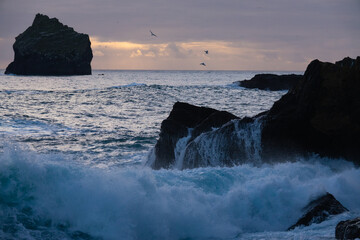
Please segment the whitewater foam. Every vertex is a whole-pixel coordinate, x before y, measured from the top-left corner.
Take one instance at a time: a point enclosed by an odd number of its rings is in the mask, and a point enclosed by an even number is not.
[[[183,238],[198,239],[211,238],[224,239],[229,238],[254,239],[258,236],[265,236],[263,232],[272,232],[273,239],[282,239],[290,235],[297,239],[308,239],[313,234],[321,236],[326,231],[332,232],[337,222],[360,213],[360,190],[357,186],[360,179],[360,170],[349,163],[341,160],[322,159],[315,156],[306,162],[284,163],[258,167],[246,164],[231,168],[201,168],[190,170],[164,170],[154,171],[147,168],[108,168],[102,169],[79,165],[61,155],[44,155],[21,149],[17,146],[6,147],[0,157],[0,180],[1,184],[0,195],[1,203],[0,219],[2,226],[10,222],[13,226],[12,231],[1,230],[0,236],[10,237],[31,236],[48,231],[71,238],[69,232],[80,231],[95,237],[107,239],[179,239]],[[331,193],[351,212],[346,214],[333,217],[329,222],[290,232],[284,231],[302,215],[301,209],[313,198],[327,192]],[[26,223],[33,222],[35,227]],[[327,166],[324,161],[333,164]]]
[[[180,169],[213,166],[232,166],[245,163],[260,164],[262,163],[261,156],[261,130],[262,128],[261,119],[258,119],[251,123],[244,123],[237,119],[229,122],[220,128],[215,128],[211,131],[203,133],[190,142],[188,142],[191,137],[191,129],[189,129],[189,133],[186,137],[179,139],[174,150],[175,160],[175,168]]]
[[[187,142],[191,139],[193,128],[189,128],[188,131],[188,135],[184,137],[179,139],[176,144],[174,151],[175,161],[173,168],[181,170],[183,167],[184,158],[187,144],[189,143]]]
[[[244,147],[245,157],[248,160],[246,161],[250,161],[254,164],[261,164],[261,153],[262,149],[261,144],[262,122],[262,118],[256,118],[254,122],[249,124],[244,125],[240,125],[240,121],[238,121],[234,124],[235,126],[235,132],[237,136],[240,147]]]

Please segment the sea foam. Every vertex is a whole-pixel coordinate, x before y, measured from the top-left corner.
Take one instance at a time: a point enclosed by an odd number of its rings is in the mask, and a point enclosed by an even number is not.
[[[347,161],[320,158],[315,156],[305,161],[256,166],[246,164],[230,168],[201,168],[190,170],[166,170],[154,171],[146,167],[114,168],[101,169],[77,164],[66,156],[35,153],[17,145],[11,145],[3,148],[0,158],[0,220],[3,228],[0,232],[0,237],[12,239],[24,237],[28,239],[39,239],[47,233],[52,232],[50,239],[71,238],[71,233],[78,231],[105,239],[213,239],[253,239],[264,237],[266,232],[271,232],[272,239],[292,238],[297,239],[311,239],[311,236],[326,236],[332,233],[336,223],[341,220],[360,213],[360,170]],[[309,201],[326,192],[332,193],[350,212],[332,218],[324,223],[288,232],[284,231],[302,215],[301,210]]]

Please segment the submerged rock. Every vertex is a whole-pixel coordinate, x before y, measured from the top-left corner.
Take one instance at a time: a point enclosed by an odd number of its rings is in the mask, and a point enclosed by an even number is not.
[[[324,156],[333,157],[342,157],[346,159],[351,160],[358,164],[360,163],[360,57],[356,59],[347,58],[334,64],[330,63],[324,63],[317,60],[312,61],[307,68],[303,78],[297,85],[274,104],[264,119],[262,136],[263,158],[271,158],[280,159],[284,156],[314,152]]]
[[[47,15],[37,14],[32,25],[24,32],[17,37],[13,47],[15,55],[14,60],[6,69],[5,74],[34,75],[87,75],[91,74],[91,67],[90,63],[93,57],[88,34],[77,33],[72,28],[62,24],[55,18],[49,18]]]
[[[308,226],[314,223],[320,223],[328,219],[331,215],[335,215],[340,214],[348,210],[338,201],[335,198],[332,194],[326,192],[326,194],[310,202],[303,210],[306,213],[292,226],[287,230],[291,230],[297,227],[302,226]]]
[[[351,220],[343,221],[339,222],[336,227],[335,234],[336,239],[347,240],[353,239],[360,238],[360,217]]]
[[[303,77],[302,75],[290,74],[285,75],[267,74],[256,74],[252,79],[248,80],[238,81],[239,86],[252,89],[257,88],[263,90],[270,90],[275,91],[284,90],[288,90],[294,87]]]

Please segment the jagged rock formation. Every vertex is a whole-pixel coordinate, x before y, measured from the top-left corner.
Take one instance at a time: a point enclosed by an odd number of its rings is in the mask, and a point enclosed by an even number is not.
[[[220,111],[210,108],[194,106],[186,103],[178,102],[174,104],[174,105],[169,117],[162,122],[161,127],[160,137],[155,147],[155,151],[156,161],[152,164],[152,168],[157,169],[164,168],[168,168],[174,164],[175,158],[175,154],[174,150],[179,139],[183,138],[189,135],[189,129],[193,129],[192,133],[188,138],[194,138],[202,133],[221,126],[232,119],[237,119],[237,117],[225,111]]]
[[[251,161],[257,161],[260,157],[262,162],[275,162],[287,160],[296,155],[305,155],[309,153],[315,153],[331,157],[342,157],[360,165],[360,56],[356,60],[347,58],[334,64],[330,63],[325,63],[315,60],[310,63],[304,75],[297,85],[275,103],[271,109],[252,118],[238,119],[233,116],[222,119],[222,115],[218,116],[216,124],[207,126],[206,131],[198,131],[200,123],[216,111],[187,105],[185,109],[179,110],[179,104],[175,104],[170,116],[162,124],[160,137],[155,147],[155,158],[152,165],[153,169],[168,168],[174,165],[176,153],[181,157],[181,168],[190,168],[206,166],[230,166]],[[194,133],[187,139],[182,139],[189,135],[190,128],[195,128]],[[180,154],[177,145],[179,139],[182,146]],[[208,131],[210,127],[221,127],[213,131]]]
[[[303,77],[302,75],[290,74],[283,75],[269,74],[256,74],[253,78],[249,80],[245,80],[236,82],[239,86],[251,89],[256,88],[263,90],[279,91],[280,90],[288,90],[294,87]]]
[[[305,213],[295,224],[288,228],[289,231],[299,226],[308,226],[314,223],[320,223],[324,221],[332,215],[340,214],[348,210],[338,201],[335,198],[332,194],[326,192],[326,194],[310,202],[303,210]]]
[[[254,121],[250,118],[244,118],[242,119],[236,119],[215,130],[203,133],[191,141],[188,141],[186,146],[181,149],[182,152],[178,161],[181,169],[214,166],[233,166],[250,162],[256,164],[260,162],[261,144],[261,121]]]
[[[55,18],[49,18],[47,15],[37,14],[32,25],[17,37],[13,47],[15,55],[14,60],[7,68],[4,74],[33,75],[87,75],[91,74],[91,67],[90,63],[93,57],[88,34],[77,33],[72,28],[62,24]]]
[[[185,103],[177,102],[174,105],[169,117],[162,122],[160,136],[154,149],[154,153],[147,163],[154,169],[167,168],[176,168],[181,169],[211,166],[232,166],[247,162],[253,161],[260,158],[260,154],[261,142],[256,140],[260,139],[261,131],[261,126],[260,121],[255,121],[250,118],[245,118],[241,119],[227,112],[203,107],[199,107]]]
[[[355,59],[346,58],[334,64],[330,63],[325,63],[315,60],[309,64],[302,80],[278,101],[277,101],[266,115],[263,125],[262,138],[262,150],[263,158],[281,159],[284,156],[288,156],[294,154],[301,154],[312,152],[331,157],[342,157],[353,161],[358,165],[360,161],[360,71],[360,56]]]
[[[351,220],[343,221],[339,222],[336,227],[335,234],[336,239],[347,240],[357,239],[360,238],[360,217]]]

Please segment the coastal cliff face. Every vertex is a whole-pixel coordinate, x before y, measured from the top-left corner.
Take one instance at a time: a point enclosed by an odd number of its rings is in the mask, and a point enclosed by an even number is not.
[[[334,64],[330,63],[324,63],[317,60],[312,61],[307,68],[302,81],[301,81],[278,101],[277,101],[266,115],[263,125],[262,138],[262,152],[264,158],[272,158],[276,159],[287,155],[310,152],[317,153],[324,156],[335,157],[342,157],[360,164],[360,97],[359,93],[360,89],[360,56],[355,59],[346,58]]]
[[[15,55],[13,62],[8,65],[5,74],[32,75],[91,75],[91,61],[93,57],[88,34],[77,33],[72,28],[62,24],[55,18],[49,18],[47,15],[37,14],[32,25],[17,37],[13,47]]]
[[[212,113],[220,111],[213,110],[200,118],[198,116],[204,109],[190,105],[185,105],[193,111],[178,111],[179,103],[175,104],[170,116],[162,124],[160,136],[150,163],[153,169],[176,167],[180,169],[210,166],[231,166],[249,162],[255,163],[284,161],[296,156],[314,153],[330,157],[341,157],[360,165],[360,56],[356,59],[347,58],[334,64],[321,62],[317,60],[312,61],[307,68],[303,78],[269,110],[251,118],[240,119],[234,116],[227,118],[218,117],[217,123],[203,131],[195,131],[196,127]],[[178,124],[182,119],[195,124]]]

